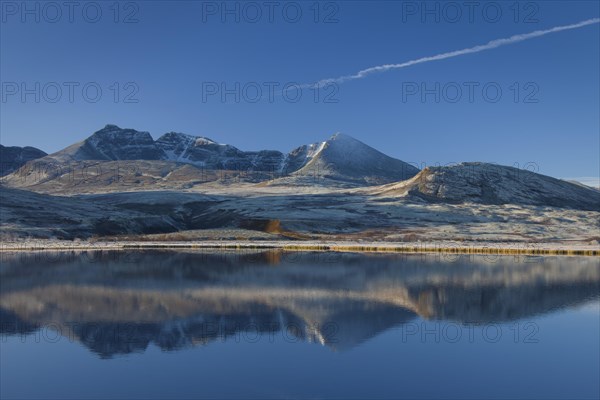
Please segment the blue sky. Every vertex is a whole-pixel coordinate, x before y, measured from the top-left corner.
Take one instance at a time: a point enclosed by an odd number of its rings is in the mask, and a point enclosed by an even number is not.
[[[0,72],[2,84],[0,142],[5,145],[33,145],[51,153],[82,139],[109,123],[148,131],[156,138],[169,130],[201,135],[248,150],[268,148],[286,151],[301,144],[321,141],[337,131],[347,133],[392,156],[422,166],[464,161],[485,161],[523,167],[556,177],[599,176],[600,163],[600,28],[595,24],[481,52],[373,75],[320,90],[316,101],[314,90],[304,88],[299,102],[281,95],[280,90],[287,83],[309,83],[353,73],[372,66],[396,63],[469,47],[501,38],[600,17],[599,1],[481,2],[470,15],[465,3],[368,1],[320,2],[280,2],[269,16],[270,2],[230,2],[225,6],[235,12],[222,16],[223,2],[124,2],[80,2],[70,18],[68,9],[61,5],[61,15],[48,3],[26,2],[32,13],[23,14],[22,3],[2,1]],[[432,10],[439,6],[439,21],[434,13],[421,15],[423,4]],[[221,99],[222,86],[235,92],[238,83],[239,102],[231,92]],[[267,88],[278,85],[272,102]],[[422,88],[432,92],[422,98]],[[22,99],[22,88],[31,91]],[[95,99],[98,86],[103,94]]]

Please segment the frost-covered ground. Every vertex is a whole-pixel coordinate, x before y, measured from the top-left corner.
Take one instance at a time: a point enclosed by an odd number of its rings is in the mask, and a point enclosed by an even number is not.
[[[69,247],[72,239],[102,241],[108,238],[112,240],[154,242],[224,242],[237,243],[276,242],[282,245],[301,241],[308,246],[333,243],[372,247],[381,244],[438,246],[442,243],[451,243],[450,247],[463,246],[534,246],[551,249],[582,248],[598,250],[600,238],[600,212],[528,205],[463,203],[430,203],[401,196],[375,195],[356,189],[329,189],[322,187],[303,191],[299,188],[263,187],[248,184],[229,187],[215,186],[203,190],[108,193],[61,197],[3,188],[0,206],[4,246],[12,242],[23,245],[23,239],[64,239]]]
[[[595,251],[600,240],[600,191],[523,170],[483,163],[464,163],[448,167],[425,168],[412,178],[382,185],[365,183],[373,177],[389,181],[384,172],[390,169],[401,175],[404,164],[380,154],[367,154],[366,158],[376,160],[367,172],[363,167],[367,162],[342,165],[339,153],[358,146],[356,141],[336,135],[307,165],[318,159],[320,175],[299,174],[273,179],[265,172],[240,177],[226,175],[232,171],[199,169],[191,165],[157,160],[77,162],[75,169],[23,169],[6,177],[0,186],[0,236],[3,241],[21,241],[28,238],[54,240],[115,240],[164,242],[225,240],[235,242],[273,241],[368,243],[439,243],[446,242],[479,244],[532,244],[561,248],[584,246]]]

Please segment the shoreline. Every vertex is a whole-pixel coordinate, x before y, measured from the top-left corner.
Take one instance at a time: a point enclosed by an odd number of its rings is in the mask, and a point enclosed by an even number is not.
[[[157,241],[114,241],[78,242],[47,240],[35,240],[22,242],[3,242],[0,246],[0,252],[70,251],[95,251],[109,250],[113,251],[142,250],[273,250],[305,252],[317,251],[326,252],[383,253],[405,253],[409,254],[432,253],[465,254],[526,255],[589,256],[600,256],[600,246],[594,244],[578,243],[574,244],[556,243],[507,243],[485,242],[472,243],[458,242],[419,242],[415,243],[393,242],[368,242],[346,241],[333,242],[307,241],[239,241],[233,240],[194,242],[186,241],[175,242]]]

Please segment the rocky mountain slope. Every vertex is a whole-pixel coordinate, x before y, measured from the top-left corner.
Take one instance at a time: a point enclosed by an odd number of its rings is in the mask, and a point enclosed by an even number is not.
[[[33,147],[28,146],[24,147],[12,146],[4,146],[0,144],[0,176],[7,175],[15,171],[28,162],[45,156],[48,154],[43,151]]]
[[[376,188],[372,192],[381,196],[405,196],[415,199],[420,199],[430,202],[459,203],[472,202],[486,204],[519,204],[567,208],[596,211],[600,211],[600,191],[585,186],[516,168],[486,163],[463,163],[453,166],[426,168],[411,179],[406,181]]]
[[[156,142],[157,147],[163,151],[165,160],[187,163],[209,169],[247,171],[280,171],[284,157],[280,151],[266,150],[251,152],[242,151],[233,146],[225,144],[220,144],[208,138],[192,136],[180,133],[171,132],[161,136]]]
[[[301,183],[304,177],[306,182],[315,181],[315,177],[322,182],[332,181],[345,182],[351,185],[365,186],[382,184],[389,182],[406,180],[417,174],[419,169],[405,162],[390,157],[347,135],[337,133],[325,142],[300,147],[291,152],[286,158],[286,167],[288,171],[292,171],[289,178],[284,178],[280,183]]]

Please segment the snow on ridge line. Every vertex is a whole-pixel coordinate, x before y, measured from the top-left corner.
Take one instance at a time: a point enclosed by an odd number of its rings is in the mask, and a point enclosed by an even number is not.
[[[180,139],[180,142],[184,140],[193,142],[198,145],[205,145],[210,144],[225,145],[216,142],[208,137],[192,135],[178,132],[169,132],[160,136],[154,143],[162,143],[171,141],[175,138]]]
[[[325,147],[328,141],[324,141],[320,143],[319,142],[317,150],[312,150],[315,145],[316,147],[317,143],[316,143],[309,145],[309,149],[307,152],[306,159],[311,159],[311,160],[317,156],[322,152]]]
[[[218,143],[206,137],[196,137],[195,144],[197,145],[201,145],[216,144],[220,146],[224,146],[224,144]]]

